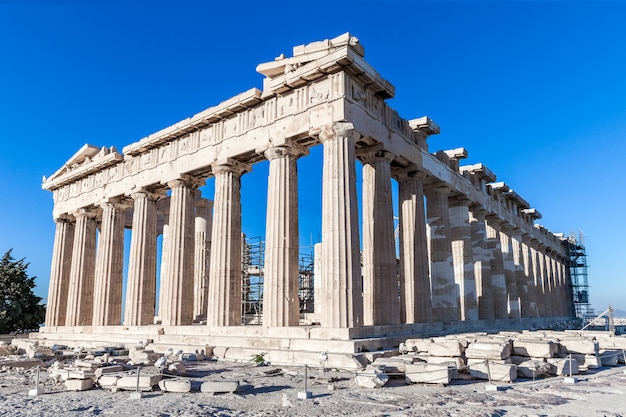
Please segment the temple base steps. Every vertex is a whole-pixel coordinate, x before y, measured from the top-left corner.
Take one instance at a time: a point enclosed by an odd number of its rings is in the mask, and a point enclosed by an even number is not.
[[[576,321],[566,317],[556,318],[537,318],[466,321],[446,323],[427,323],[351,328],[326,328],[319,326],[301,326],[274,328],[254,326],[211,327],[204,325],[176,326],[149,325],[145,326],[110,326],[42,327],[38,333],[31,333],[29,337],[45,347],[60,343],[71,347],[82,346],[88,348],[116,346],[127,348],[142,343],[149,349],[162,354],[169,348],[186,352],[196,352],[212,355],[219,359],[238,361],[251,361],[253,356],[263,354],[266,361],[276,365],[300,365],[344,369],[359,369],[367,364],[373,355],[398,349],[399,344],[411,338],[473,332],[492,333],[505,330],[515,331],[544,329],[561,330],[574,327]]]

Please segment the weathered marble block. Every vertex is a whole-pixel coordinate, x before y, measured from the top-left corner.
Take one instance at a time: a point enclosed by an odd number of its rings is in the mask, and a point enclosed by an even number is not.
[[[432,356],[451,357],[460,356],[463,354],[464,348],[460,342],[456,340],[439,340],[433,342],[429,347],[428,353]]]
[[[467,358],[484,359],[505,359],[509,357],[511,353],[511,344],[507,342],[503,343],[494,343],[476,342],[470,344],[465,351],[465,355]]]
[[[600,361],[602,366],[617,366],[619,362],[620,356],[623,360],[623,356],[622,351],[612,351],[608,350],[610,351],[603,351],[603,352],[599,354]]]
[[[574,339],[574,338],[569,339],[565,338],[561,340],[560,339],[559,343],[561,347],[561,351],[568,353],[576,353],[589,355],[593,355],[599,353],[599,346],[597,341],[586,339],[578,338]]]
[[[547,358],[554,357],[558,352],[558,344],[554,343],[551,341],[543,341],[513,340],[513,351],[514,355],[538,358]]]
[[[541,377],[550,374],[551,365],[541,360],[528,360],[517,366],[517,373],[518,377],[525,378],[532,378]]]
[[[66,390],[71,391],[82,391],[91,389],[93,386],[93,381],[90,377],[89,379],[69,379],[65,381]]]
[[[580,370],[595,369],[601,367],[602,365],[599,355],[593,354],[584,354],[572,353],[571,356],[573,359],[577,361]]]
[[[411,364],[406,366],[405,378],[407,383],[417,383],[440,384],[449,384],[451,380],[451,372],[448,366],[444,364],[419,363],[415,364]]]
[[[161,375],[153,375],[149,376],[139,376],[139,391],[151,391],[158,383],[162,377]],[[136,390],[137,386],[137,375],[128,375],[118,379],[116,387],[119,389],[128,390]]]
[[[517,377],[517,366],[512,364],[495,363],[490,361],[488,366],[483,362],[469,365],[469,372],[472,377],[479,379],[501,382],[513,382]]]
[[[239,384],[239,380],[225,380],[221,381],[207,381],[202,384],[200,389],[202,393],[207,393],[211,394],[220,393],[234,393],[238,390]]]
[[[191,383],[189,380],[175,379],[162,379],[158,384],[161,391],[166,392],[173,392],[182,393],[191,391]]]
[[[560,358],[547,358],[546,362],[551,365],[550,370],[550,374],[555,375],[577,375],[579,372],[579,365],[576,359]]]
[[[420,338],[418,339],[407,339],[405,344],[409,352],[429,352],[429,349],[432,344],[432,338]]]
[[[389,358],[380,357],[373,361],[373,365],[381,367],[385,370],[385,373],[404,373],[406,368],[407,364],[411,364],[414,362],[414,358],[409,356],[405,356],[401,357],[397,356]]]

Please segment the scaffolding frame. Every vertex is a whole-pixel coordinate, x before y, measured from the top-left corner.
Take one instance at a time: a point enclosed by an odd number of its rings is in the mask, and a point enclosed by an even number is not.
[[[254,237],[248,237],[243,233],[242,238],[242,298],[241,321],[242,325],[262,325],[263,307],[264,265],[265,242],[260,236]],[[314,309],[314,254],[311,246],[311,253],[299,253],[299,275],[298,279],[299,287],[298,291],[300,312],[312,313]]]
[[[595,316],[593,309],[590,304],[589,299],[588,268],[586,251],[584,241],[584,236],[581,231],[577,235],[571,232],[567,243],[569,254],[569,259],[568,266],[571,280],[574,310],[576,317],[585,320],[593,319]]]

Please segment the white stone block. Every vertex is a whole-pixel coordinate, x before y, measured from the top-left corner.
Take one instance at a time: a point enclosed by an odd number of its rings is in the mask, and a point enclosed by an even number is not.
[[[161,375],[157,375],[145,376],[141,375],[139,378],[139,391],[151,391],[158,383],[162,377]],[[125,390],[136,390],[137,384],[137,375],[130,375],[119,378],[117,382],[117,388]]]
[[[599,346],[597,341],[587,339],[577,338],[564,338],[559,341],[563,352],[568,353],[576,353],[589,355],[593,355],[599,353]]]
[[[389,358],[381,357],[378,358],[372,363],[376,366],[382,367],[385,371],[385,373],[404,373],[406,368],[407,364],[413,363],[413,358],[408,356],[402,357],[398,356]]]
[[[621,351],[605,351],[599,354],[599,356],[601,363],[602,366],[617,366],[619,362],[619,358],[623,356]]]
[[[547,358],[546,362],[551,365],[550,373],[554,375],[571,375],[569,374],[576,375],[579,373],[579,365],[575,358],[571,360],[567,358]]]
[[[418,383],[441,384],[448,385],[451,379],[451,373],[449,368],[446,364],[423,363],[417,363],[408,365],[407,364],[405,376],[407,383]]]
[[[554,343],[551,341],[539,341],[535,340],[531,341],[527,340],[513,340],[513,352],[515,355],[528,357],[541,358],[547,358],[554,357],[558,352],[558,344]]]
[[[162,379],[158,384],[161,391],[166,392],[171,392],[182,393],[191,391],[191,383],[189,380],[175,379]]]
[[[102,375],[104,376],[100,376],[97,380],[97,384],[101,387],[107,389],[111,389],[117,386],[117,381],[121,378],[120,376],[112,375]]]
[[[488,366],[483,362],[469,365],[469,372],[471,376],[478,379],[489,380],[489,376],[491,376],[491,381],[508,382],[514,381],[517,377],[517,366],[512,364],[507,364],[497,363],[490,361]]]
[[[480,359],[497,359],[495,360],[505,359],[509,357],[511,353],[511,345],[509,342],[501,343],[494,343],[476,342],[470,344],[465,351],[465,355],[467,358]]]
[[[551,369],[551,365],[541,360],[528,360],[518,365],[517,366],[517,373],[518,377],[523,378],[535,378],[544,376],[549,374]]]
[[[416,339],[408,339],[404,342],[408,352],[420,353],[418,352],[428,352],[429,348],[432,343],[432,338],[418,338]]]
[[[388,382],[389,378],[387,374],[386,374],[376,367],[372,366],[368,366],[364,371],[358,372],[355,378],[355,381],[358,386],[364,388],[374,388],[383,387]]]
[[[429,347],[428,353],[432,356],[451,357],[462,356],[464,349],[462,344],[457,340],[437,340],[432,343]]]
[[[235,393],[239,386],[239,380],[224,380],[222,381],[207,381],[202,384],[200,389],[202,393],[207,393],[211,394],[220,393]]]
[[[93,381],[90,377],[89,379],[69,379],[65,381],[66,390],[71,391],[82,391],[91,389],[93,386]]]
[[[578,354],[574,353],[570,354],[573,359],[577,361],[580,370],[595,369],[601,367],[602,365],[599,355],[593,354]]]
[[[103,374],[107,374],[119,372],[123,372],[124,371],[124,367],[120,365],[110,365],[112,366],[108,366],[97,368],[94,372],[94,376],[99,377],[103,375]]]

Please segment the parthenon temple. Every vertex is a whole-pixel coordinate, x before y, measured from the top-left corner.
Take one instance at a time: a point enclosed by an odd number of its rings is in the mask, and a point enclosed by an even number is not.
[[[462,165],[466,149],[429,151],[428,137],[439,133],[439,126],[427,116],[405,120],[385,102],[395,94],[395,88],[364,60],[364,49],[356,37],[346,34],[336,38],[293,47],[293,57],[281,56],[256,68],[264,77],[262,90],[253,88],[118,150],[113,147],[84,146],[42,185],[54,195],[53,217],[56,225],[45,326],[34,336],[44,343],[129,344],[145,340],[156,350],[179,346],[213,350],[215,356],[242,360],[262,351],[274,363],[318,363],[320,352],[327,352],[331,362],[348,367],[360,352],[390,349],[408,337],[463,331],[551,326],[575,317],[565,238],[535,223],[542,214],[483,164]],[[260,319],[251,323],[242,318],[242,249],[245,245],[241,204],[241,178],[261,161],[268,161],[267,197]],[[318,146],[323,150],[321,176],[307,176],[307,181],[321,182],[321,241],[315,247],[314,308],[304,312],[301,306],[299,212],[298,159],[309,157],[309,149]],[[209,181],[214,182],[214,195],[203,195],[200,189]],[[391,194],[397,186],[397,208]],[[362,170],[357,188],[357,168]]]

